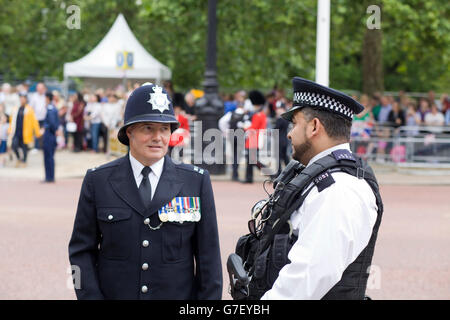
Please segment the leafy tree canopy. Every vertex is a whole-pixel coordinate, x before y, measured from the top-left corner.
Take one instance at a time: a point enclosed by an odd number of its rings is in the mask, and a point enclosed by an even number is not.
[[[173,81],[178,89],[201,87],[205,65],[207,22],[207,0],[86,0],[80,1],[44,0],[20,1],[0,0],[0,72],[5,80],[32,77],[55,76],[62,78],[63,64],[80,58],[94,48],[107,32],[119,13],[123,13],[135,35],[149,52],[172,69]],[[296,75],[314,80],[317,0],[286,0],[282,1],[266,0],[219,0],[217,8],[218,29],[217,34],[217,61],[219,82],[222,90],[227,90],[259,88],[268,89],[276,85],[290,89],[290,79]],[[450,2],[434,0],[382,0],[373,2],[382,4],[381,19],[384,81],[386,90],[429,91],[448,91],[450,80],[450,21],[449,16]],[[332,0],[331,9],[330,86],[340,89],[362,90],[362,48],[366,22],[370,14],[366,13],[367,5],[364,1]],[[79,5],[81,12],[81,29],[69,30],[66,25],[68,5]]]

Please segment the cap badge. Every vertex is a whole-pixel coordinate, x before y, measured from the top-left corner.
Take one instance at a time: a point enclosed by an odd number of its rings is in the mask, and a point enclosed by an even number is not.
[[[167,94],[162,92],[163,89],[157,85],[155,85],[153,89],[154,93],[150,93],[150,98],[147,102],[151,104],[153,110],[159,110],[162,114],[165,110],[169,110],[169,106],[170,102],[167,96]]]

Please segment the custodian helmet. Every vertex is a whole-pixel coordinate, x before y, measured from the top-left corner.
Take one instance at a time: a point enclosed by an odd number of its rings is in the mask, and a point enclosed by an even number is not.
[[[132,92],[129,97],[126,104],[124,116],[124,125],[119,129],[118,138],[121,143],[125,145],[129,145],[129,140],[126,132],[126,128],[134,123],[145,122],[169,123],[171,127],[172,132],[180,126],[175,116],[171,100],[166,91],[161,87],[155,84],[149,83],[144,83],[143,85]]]

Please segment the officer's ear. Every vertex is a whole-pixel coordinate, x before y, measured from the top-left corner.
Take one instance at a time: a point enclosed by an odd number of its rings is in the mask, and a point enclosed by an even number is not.
[[[324,128],[322,124],[319,119],[315,117],[316,118],[314,118],[308,122],[307,127],[308,125],[307,135],[308,133],[308,138],[311,138],[319,135],[322,130],[323,132]]]
[[[134,125],[130,125],[132,126],[128,126],[126,129],[126,134],[129,140],[131,139],[133,130],[134,129]]]

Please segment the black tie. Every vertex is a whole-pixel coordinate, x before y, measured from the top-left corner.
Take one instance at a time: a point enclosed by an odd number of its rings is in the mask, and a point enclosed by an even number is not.
[[[151,185],[148,176],[151,171],[151,167],[145,166],[142,170],[141,172],[143,176],[143,178],[139,187],[139,193],[144,204],[146,208],[148,208],[151,202]]]

